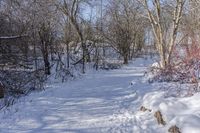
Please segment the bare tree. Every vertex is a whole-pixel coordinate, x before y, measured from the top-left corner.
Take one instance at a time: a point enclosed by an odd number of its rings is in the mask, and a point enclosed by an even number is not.
[[[141,50],[141,47],[144,43],[144,35],[145,29],[144,31],[145,26],[143,24],[141,27],[141,23],[137,13],[139,8],[138,9],[138,5],[136,5],[135,1],[130,1],[126,0],[124,1],[116,0],[118,1],[115,0],[111,1],[110,6],[108,9],[108,22],[107,33],[103,35],[108,41],[108,42],[112,44],[113,48],[123,57],[124,63],[124,64],[128,64],[129,56],[130,58],[139,50]]]
[[[161,61],[160,64],[162,68],[166,68],[169,64],[170,66],[170,61],[173,50],[176,44],[176,40],[179,26],[182,15],[185,0],[176,0],[174,4],[174,2],[171,3],[176,6],[173,8],[172,15],[173,13],[171,20],[172,20],[172,24],[170,33],[169,42],[165,37],[165,32],[163,26],[163,17],[165,16],[162,16],[164,11],[163,6],[161,0],[152,0],[152,4],[150,7],[149,2],[150,1],[144,0],[139,0],[142,4],[146,10],[148,15],[148,18],[152,26],[152,27],[156,42],[156,47],[159,53]],[[153,9],[155,9],[155,12],[151,11],[153,5]]]
[[[82,72],[85,73],[85,62],[86,56],[88,52],[87,50],[86,43],[85,41],[83,32],[81,28],[82,24],[81,26],[78,16],[78,15],[80,8],[80,4],[84,1],[78,0],[74,0],[70,2],[66,0],[64,0],[62,4],[61,2],[59,6],[57,3],[57,7],[64,13],[66,17],[68,17],[69,20],[72,25],[76,31],[78,35],[81,42],[82,50]]]

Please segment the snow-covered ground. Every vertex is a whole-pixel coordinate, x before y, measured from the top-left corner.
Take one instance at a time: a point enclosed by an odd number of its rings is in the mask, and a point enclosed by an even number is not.
[[[93,71],[89,72],[81,78],[76,80],[61,84],[62,83],[53,83],[48,85],[45,91],[38,93],[33,93],[26,97],[21,98],[16,104],[9,108],[0,112],[0,133],[119,133],[166,133],[169,127],[175,124],[179,127],[183,133],[200,133],[200,94],[197,94],[191,97],[182,98],[170,97],[166,97],[164,91],[159,89],[158,84],[150,84],[144,80],[144,73],[147,67],[153,63],[152,61],[142,59],[138,59],[126,67],[125,65],[122,69],[108,71],[98,71],[100,72]],[[167,124],[166,126],[158,125],[156,119],[154,118],[154,114],[157,109],[161,111]],[[148,111],[144,112],[140,111],[141,105],[152,110],[151,112]]]

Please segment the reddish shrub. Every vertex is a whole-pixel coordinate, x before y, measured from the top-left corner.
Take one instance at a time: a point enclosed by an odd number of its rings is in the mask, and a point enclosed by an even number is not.
[[[153,79],[154,80],[163,82],[163,81],[167,82],[171,81],[185,83],[197,83],[199,78],[200,62],[200,46],[196,45],[198,44],[194,44],[189,47],[189,48],[187,47],[177,46],[173,53],[170,66],[169,66],[164,69],[156,68],[157,69],[152,71],[156,71],[156,74]]]

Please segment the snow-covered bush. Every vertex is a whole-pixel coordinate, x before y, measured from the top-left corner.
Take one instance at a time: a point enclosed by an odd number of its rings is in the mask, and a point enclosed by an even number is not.
[[[1,70],[0,73],[0,80],[4,87],[4,98],[3,102],[4,102],[2,106],[8,106],[14,103],[14,99],[18,98],[21,96],[29,94],[32,91],[38,91],[42,89],[43,89],[43,83],[45,82],[46,78],[44,75],[44,71],[40,70],[34,71],[22,71],[12,70],[14,71],[8,70],[4,70],[6,71]]]
[[[108,70],[117,69],[121,68],[121,67],[123,64],[123,62],[114,60],[107,60],[109,61],[104,61],[104,62],[100,64],[100,69]]]

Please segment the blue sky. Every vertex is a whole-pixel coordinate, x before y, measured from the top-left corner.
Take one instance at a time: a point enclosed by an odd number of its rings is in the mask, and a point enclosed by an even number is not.
[[[91,16],[90,16],[92,12],[92,19],[97,19],[95,18],[100,17],[100,11],[99,13],[100,9],[101,0],[94,0],[94,3],[98,3],[97,4],[99,6],[96,6],[96,4],[94,4],[94,6],[93,6],[86,4],[83,5],[83,13],[82,11],[83,16],[87,19],[90,19]],[[108,1],[109,0],[103,0],[103,7],[105,7],[107,5]]]

